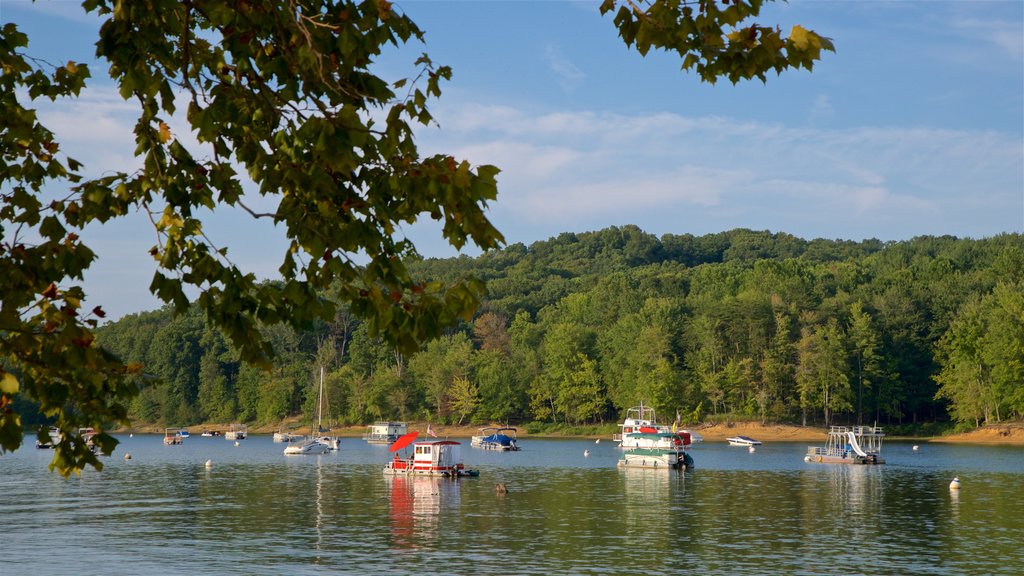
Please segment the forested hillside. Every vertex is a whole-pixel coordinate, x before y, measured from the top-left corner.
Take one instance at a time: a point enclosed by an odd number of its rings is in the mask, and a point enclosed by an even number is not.
[[[567,234],[528,246],[517,244],[476,257],[416,261],[411,272],[425,281],[476,276],[486,281],[490,294],[473,320],[408,357],[369,337],[366,326],[346,312],[302,335],[278,326],[268,331],[278,355],[270,372],[242,364],[225,337],[207,326],[198,311],[175,319],[169,309],[131,315],[100,329],[100,342],[126,361],[144,364],[141,392],[130,408],[133,420],[183,425],[207,421],[273,423],[293,414],[308,414],[319,366],[326,366],[331,417],[348,424],[381,418],[420,419],[451,423],[540,421],[574,425],[617,420],[624,409],[644,400],[665,417],[679,412],[688,423],[727,417],[814,424],[873,422],[888,424],[954,419],[972,424],[1024,416],[1024,241],[1019,233],[978,240],[923,236],[906,242],[804,240],[785,234],[739,230],[704,236],[668,235],[659,238],[630,226],[583,234]]]

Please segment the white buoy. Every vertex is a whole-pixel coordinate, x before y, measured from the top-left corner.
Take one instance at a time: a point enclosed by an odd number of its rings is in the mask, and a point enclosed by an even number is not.
[[[958,477],[956,477],[950,482],[949,486],[949,490],[959,490],[960,488],[960,482]]]
[[[125,453],[124,458],[126,460],[130,460],[132,457],[130,453]]]
[[[212,461],[213,460],[209,459],[205,462],[205,467],[208,468],[212,468]]]
[[[133,437],[133,433],[130,433],[129,437],[131,438]]]
[[[917,451],[919,450],[919,446],[917,445],[913,445],[912,449],[913,451]]]
[[[590,453],[589,450],[585,450],[584,452],[584,456],[587,457],[588,457]]]
[[[595,444],[599,444],[600,442],[600,438],[599,438],[595,440]]]
[[[235,447],[240,446],[240,442],[236,441],[234,444]]]
[[[757,450],[756,449],[754,446],[749,446],[748,448],[748,452],[753,453]]]

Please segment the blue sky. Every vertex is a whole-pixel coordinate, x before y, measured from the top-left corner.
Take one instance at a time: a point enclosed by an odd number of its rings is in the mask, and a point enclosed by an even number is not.
[[[426,31],[426,42],[387,54],[378,64],[381,76],[392,80],[410,74],[412,61],[421,52],[454,69],[454,77],[432,109],[440,125],[419,131],[421,149],[500,166],[499,197],[488,213],[508,241],[528,244],[568,231],[579,232],[632,223],[653,234],[705,234],[741,227],[819,238],[903,240],[920,235],[979,237],[1024,230],[1024,1],[797,1],[769,4],[756,21],[788,29],[798,23],[833,39],[838,52],[826,54],[813,72],[792,71],[763,83],[703,85],[668,55],[651,53],[644,59],[620,42],[610,19],[597,13],[599,2],[419,1],[394,2]],[[132,168],[131,109],[117,98],[99,62],[92,64],[95,80],[81,101],[39,110],[71,154],[95,171]],[[157,306],[146,290],[154,267],[146,253],[156,238],[144,214],[91,230],[85,239],[102,257],[86,280],[91,305],[100,304],[114,317]],[[0,0],[0,22],[15,22],[33,37],[29,52],[52,61],[92,61],[96,20],[80,15],[79,3]],[[273,277],[284,249],[280,233],[249,222],[243,215],[217,212],[206,231],[231,250],[233,261],[263,277]],[[454,256],[430,222],[404,229],[425,256]]]

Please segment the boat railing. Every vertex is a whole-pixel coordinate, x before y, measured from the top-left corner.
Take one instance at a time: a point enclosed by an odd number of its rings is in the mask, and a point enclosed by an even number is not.
[[[812,456],[827,456],[844,457],[848,454],[846,450],[838,447],[829,446],[827,447],[808,447],[807,455]]]

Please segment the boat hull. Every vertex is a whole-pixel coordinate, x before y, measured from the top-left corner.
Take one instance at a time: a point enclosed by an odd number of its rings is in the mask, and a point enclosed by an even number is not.
[[[311,441],[289,446],[284,449],[284,455],[319,455],[328,453],[331,449],[329,446],[318,441]]]
[[[634,450],[624,454],[617,464],[619,467],[630,468],[665,469],[681,469],[693,467],[693,458],[683,451],[669,452],[654,450]]]

